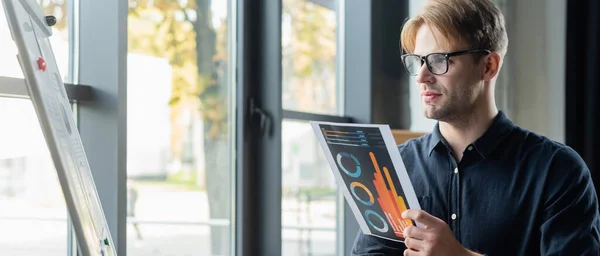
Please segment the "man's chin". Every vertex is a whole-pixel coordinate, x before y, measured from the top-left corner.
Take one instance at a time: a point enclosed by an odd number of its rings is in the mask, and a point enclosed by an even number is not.
[[[425,112],[424,117],[428,119],[435,120],[439,121],[437,116],[436,115],[428,114],[430,113],[426,113]]]
[[[424,116],[428,119],[430,119],[440,121],[444,118],[442,114],[441,114],[439,110],[431,109],[425,109],[424,112]]]
[[[434,106],[428,105],[427,104],[423,106],[423,113],[424,117],[430,119],[434,119],[436,112],[436,110]]]

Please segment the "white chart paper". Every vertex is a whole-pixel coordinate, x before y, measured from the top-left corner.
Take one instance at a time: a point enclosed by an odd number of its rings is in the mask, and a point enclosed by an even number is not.
[[[340,189],[353,212],[360,226],[363,233],[395,241],[404,242],[403,230],[410,225],[422,226],[421,224],[401,217],[401,213],[407,209],[420,209],[420,205],[389,126],[383,125],[336,123],[310,121],[311,124]]]

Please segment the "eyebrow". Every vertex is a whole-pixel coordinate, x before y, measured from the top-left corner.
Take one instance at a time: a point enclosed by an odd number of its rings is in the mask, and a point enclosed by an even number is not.
[[[425,56],[432,53],[449,53],[453,51],[445,51],[439,50],[441,51],[433,51],[421,54],[415,52],[411,54],[413,54],[421,56]]]

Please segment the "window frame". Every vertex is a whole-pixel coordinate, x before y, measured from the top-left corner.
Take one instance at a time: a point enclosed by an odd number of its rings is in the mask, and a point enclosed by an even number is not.
[[[282,99],[281,74],[282,70],[281,41],[281,1],[274,2],[240,0],[246,17],[253,13],[252,18],[245,18],[243,44],[248,50],[244,54],[241,69],[244,73],[242,81],[248,93],[243,100],[247,107],[250,101],[271,119],[271,125],[262,130],[259,121],[261,115],[251,115],[246,121],[251,130],[246,140],[250,142],[246,149],[243,184],[248,186],[252,184],[255,189],[247,187],[237,200],[246,205],[240,221],[245,226],[241,234],[242,241],[238,247],[237,255],[267,255],[281,255],[281,182],[282,178],[281,167],[281,154],[282,150],[281,125],[283,119],[371,123],[371,51],[364,51],[371,48],[371,3],[367,1],[339,1],[341,19],[338,44],[337,75],[337,84],[345,85],[339,90],[343,116],[325,115],[286,110],[282,109]],[[351,251],[354,239],[359,227],[348,205],[342,200],[338,200],[338,255],[348,255]],[[253,113],[248,109],[246,114]],[[347,16],[353,19],[343,19]],[[342,199],[342,195],[337,196]]]
[[[231,80],[235,85],[235,110],[232,114],[232,123],[236,129],[232,131],[235,145],[233,152],[235,164],[233,187],[235,197],[232,209],[232,254],[239,255],[281,255],[281,123],[284,119],[366,123],[371,123],[371,99],[372,53],[363,49],[371,49],[371,3],[367,1],[349,1],[339,0],[340,25],[336,71],[338,90],[342,116],[316,114],[284,110],[282,106],[281,71],[281,1],[251,0],[230,0],[233,22],[230,52],[236,67]],[[90,0],[74,0],[70,9],[70,46],[73,60],[70,64],[74,83],[65,85],[73,102],[81,135],[99,194],[119,255],[126,255],[126,149],[127,30],[128,2],[119,0],[94,1]],[[349,255],[356,233],[359,228],[350,208],[344,201],[342,195],[338,195],[338,255]],[[24,79],[0,77],[0,97],[28,97]],[[262,110],[272,122],[268,127],[260,127],[259,116],[255,110]],[[75,248],[73,244],[69,242],[69,248]]]

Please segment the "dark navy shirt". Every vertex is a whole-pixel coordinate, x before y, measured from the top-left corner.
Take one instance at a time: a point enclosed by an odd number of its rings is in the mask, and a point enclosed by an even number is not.
[[[466,248],[478,253],[489,255],[600,255],[600,240],[599,235],[600,223],[597,197],[589,171],[581,157],[571,148],[516,126],[500,111],[487,131],[464,150],[462,160],[458,163],[452,156],[450,147],[439,131],[439,124],[435,126],[433,132],[417,139],[412,139],[399,146],[401,154],[422,209],[447,223],[458,241]],[[359,231],[356,238],[352,255],[403,255],[405,244],[366,235]]]

